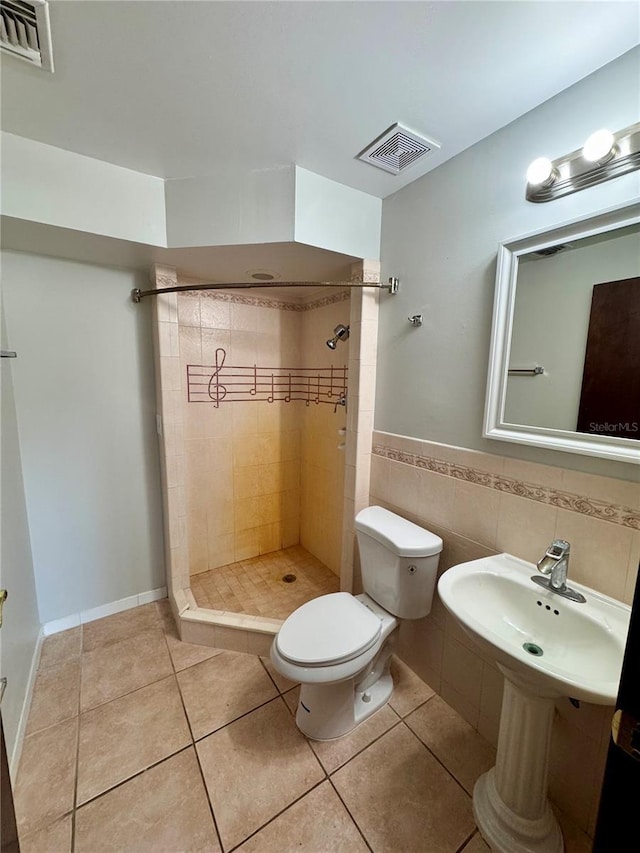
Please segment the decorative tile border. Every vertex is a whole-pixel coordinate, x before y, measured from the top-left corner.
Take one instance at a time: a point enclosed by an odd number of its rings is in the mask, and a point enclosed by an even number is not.
[[[303,304],[302,310],[307,311],[327,306],[332,304],[350,300],[350,294],[349,290],[344,290],[333,294],[327,295]]]
[[[298,312],[304,312],[347,300],[351,297],[349,291],[345,289],[337,293],[328,295],[306,303],[285,301],[281,299],[254,296],[218,291],[202,291],[197,293],[202,297],[230,303],[249,305],[259,307]]]
[[[372,450],[374,455],[429,470],[442,475],[451,477],[535,501],[552,505],[556,507],[634,529],[640,531],[640,512],[625,506],[617,505],[556,489],[528,483],[455,463],[398,450],[381,444],[374,444]]]

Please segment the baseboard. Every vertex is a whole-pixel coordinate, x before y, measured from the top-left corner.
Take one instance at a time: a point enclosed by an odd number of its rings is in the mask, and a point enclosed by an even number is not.
[[[167,588],[163,587],[131,596],[93,608],[56,620],[45,623],[42,627],[43,635],[47,636],[76,627],[83,624],[161,599],[167,597]]]
[[[44,635],[42,628],[38,635],[34,649],[24,697],[17,728],[13,748],[9,760],[10,774],[13,780],[15,780],[21,755],[32,698],[37,674]]]

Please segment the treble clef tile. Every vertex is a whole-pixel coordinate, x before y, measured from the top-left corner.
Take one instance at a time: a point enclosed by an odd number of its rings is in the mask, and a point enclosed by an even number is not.
[[[215,354],[215,369],[209,381],[208,390],[209,396],[214,402],[217,409],[220,403],[227,395],[227,387],[218,381],[226,358],[226,351],[222,348],[217,348]],[[214,391],[212,394],[212,384],[214,387]]]

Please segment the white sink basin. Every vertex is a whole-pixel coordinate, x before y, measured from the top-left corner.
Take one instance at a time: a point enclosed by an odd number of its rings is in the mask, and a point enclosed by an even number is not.
[[[506,553],[457,565],[444,573],[438,582],[438,592],[443,603],[470,637],[502,666],[514,673],[520,682],[537,694],[553,697],[566,696],[598,704],[613,705],[616,700],[630,616],[630,607],[569,579],[568,585],[586,595],[586,603],[573,602],[534,584],[530,578],[538,573],[534,565]]]

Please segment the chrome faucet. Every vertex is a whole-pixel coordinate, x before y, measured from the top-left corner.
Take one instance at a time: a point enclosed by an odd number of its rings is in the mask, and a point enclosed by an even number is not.
[[[570,552],[570,543],[565,540],[558,539],[553,541],[548,547],[544,556],[536,564],[539,571],[544,575],[549,575],[548,579],[536,575],[530,579],[552,592],[577,602],[583,603],[587,601],[584,596],[566,585]]]

